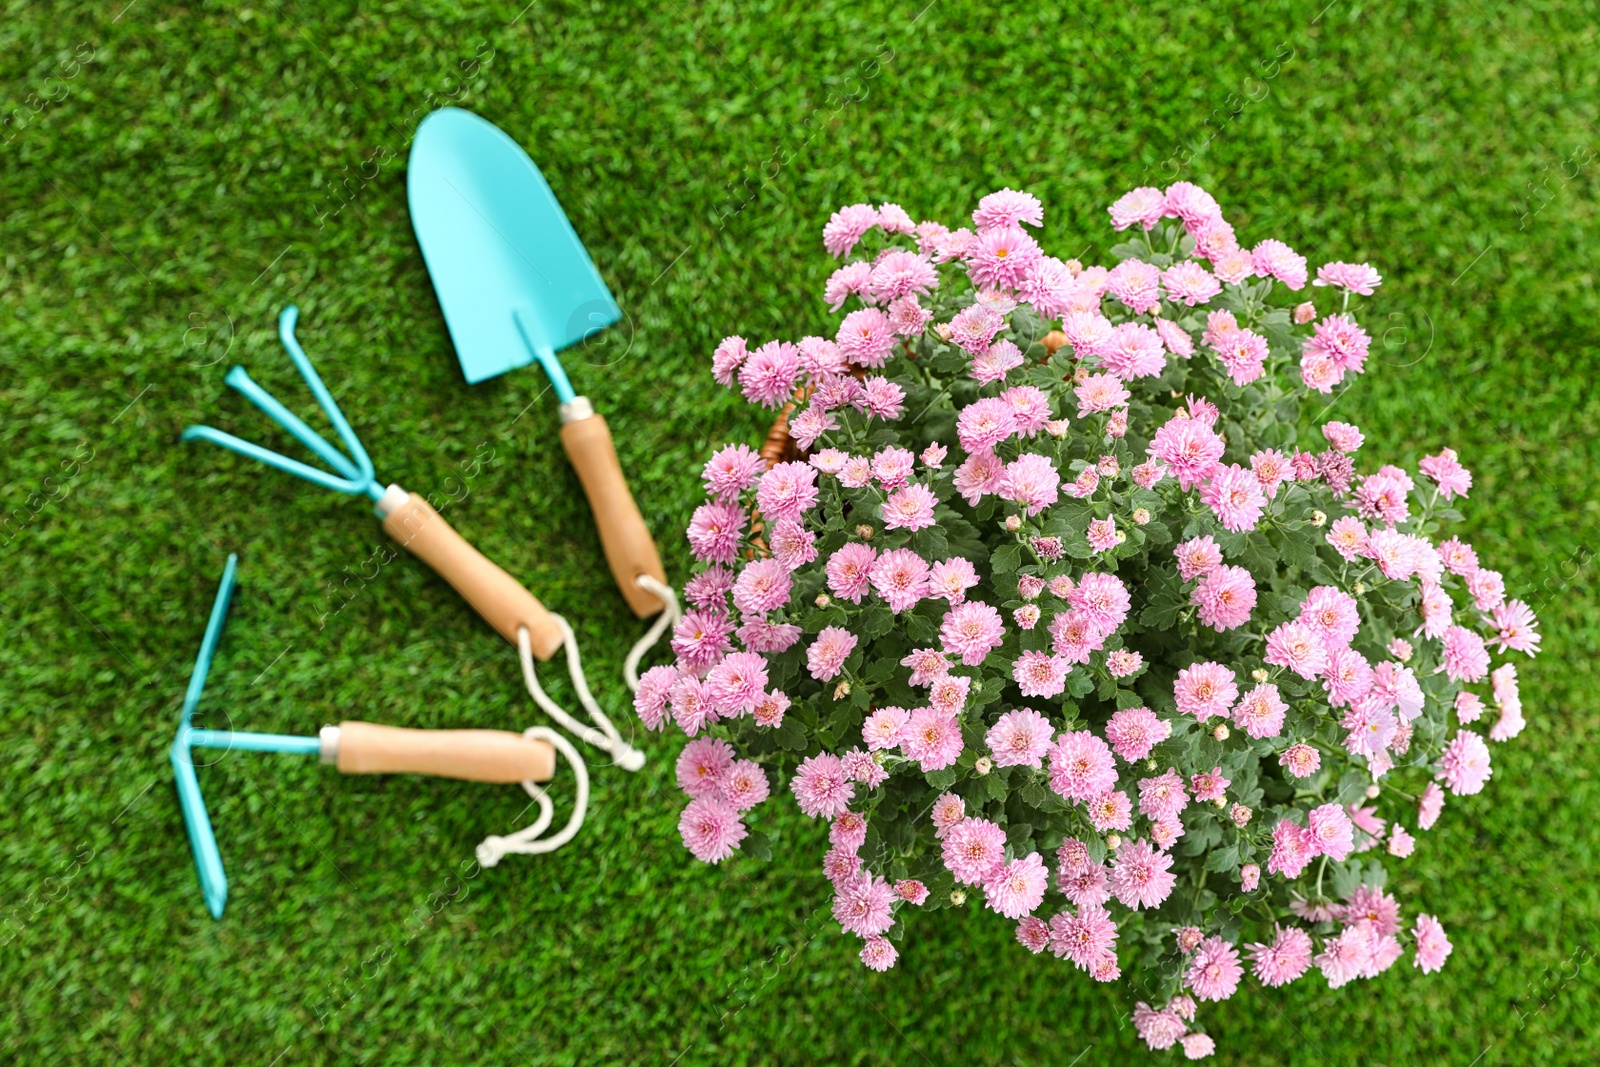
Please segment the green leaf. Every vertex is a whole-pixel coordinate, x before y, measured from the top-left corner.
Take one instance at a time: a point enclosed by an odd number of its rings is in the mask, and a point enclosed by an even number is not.
[[[745,854],[762,861],[770,861],[772,857],[772,844],[767,835],[757,830],[748,834],[741,844],[741,849]]]

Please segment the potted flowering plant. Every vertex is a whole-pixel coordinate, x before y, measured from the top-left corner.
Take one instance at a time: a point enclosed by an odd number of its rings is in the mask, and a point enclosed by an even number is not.
[[[647,672],[635,697],[643,724],[688,735],[677,765],[683,842],[702,861],[771,847],[744,823],[775,787],[830,828],[818,865],[833,887],[835,916],[875,971],[894,965],[915,910],[991,911],[1012,923],[1025,950],[1052,953],[1104,982],[1129,972],[1143,993],[1133,1020],[1149,1046],[1204,1057],[1215,1045],[1195,1020],[1198,1003],[1231,997],[1246,967],[1272,987],[1317,971],[1332,987],[1382,972],[1409,951],[1417,969],[1437,971],[1452,949],[1440,922],[1385,892],[1385,864],[1407,859],[1450,795],[1477,794],[1491,775],[1489,742],[1514,738],[1523,725],[1515,665],[1491,657],[1538,652],[1536,619],[1466,542],[1444,533],[1473,480],[1448,447],[1407,469],[1367,459],[1357,426],[1314,420],[1365,367],[1370,340],[1351,309],[1382,280],[1368,264],[1325,263],[1310,280],[1306,259],[1275,238],[1245,248],[1209,193],[1184,182],[1129,192],[1108,209],[1121,242],[1105,267],[1047,256],[1030,231],[1043,223],[1038,199],[1009,189],[981,198],[969,229],[915,221],[896,204],[849,206],[823,229],[826,251],[848,259],[825,284],[829,308],[845,313],[835,336],[750,344],[729,336],[712,356],[716,380],[781,413],[764,455],[742,444],[718,449],[703,470],[708,496],[687,531],[698,564],[673,641],[676,662]]]

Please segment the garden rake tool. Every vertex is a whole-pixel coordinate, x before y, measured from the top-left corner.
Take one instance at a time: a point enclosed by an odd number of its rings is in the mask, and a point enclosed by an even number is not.
[[[642,656],[679,617],[678,602],[666,579],[657,550],[623,475],[607,423],[586,397],[576,395],[555,353],[620,320],[621,312],[543,176],[522,147],[492,123],[461,109],[443,108],[425,117],[419,128],[408,161],[408,201],[417,238],[465,376],[473,384],[537,360],[551,383],[560,404],[561,440],[588,498],[608,564],[626,602],[638,617],[661,616],[629,654],[623,670],[631,688],[637,688],[637,666]]]
[[[179,726],[170,751],[175,783],[203,893],[209,912],[219,920],[225,907],[228,885],[215,835],[198,781],[192,750],[202,748],[314,755],[346,774],[417,773],[481,782],[520,783],[542,808],[537,822],[507,838],[491,836],[478,846],[479,860],[491,867],[505,851],[548,852],[569,841],[581,827],[586,812],[589,787],[585,765],[566,737],[546,727],[531,727],[521,733],[479,729],[449,730],[406,729],[354,720],[323,727],[317,737],[283,735],[199,728],[192,723],[226,619],[236,579],[237,555],[229,555],[185,695]],[[572,766],[576,781],[575,805],[567,825],[556,835],[541,837],[553,817],[552,802],[538,783],[552,778],[558,749]]]
[[[204,440],[334,491],[371,498],[386,532],[445,579],[498,632],[517,648],[527,688],[535,702],[571,733],[612,754],[614,761],[628,771],[641,768],[645,757],[624,740],[593,697],[587,685],[573,631],[564,618],[547,610],[527,589],[464,540],[423,497],[392,484],[381,489],[369,457],[294,336],[298,310],[290,305],[279,316],[279,334],[286,351],[349,453],[341,452],[254,382],[242,367],[232,367],[224,380],[303,445],[334,468],[332,474],[207,426],[190,426],[183,431],[183,440]],[[533,660],[545,661],[563,648],[576,694],[595,725],[581,724],[547,696],[537,682]]]

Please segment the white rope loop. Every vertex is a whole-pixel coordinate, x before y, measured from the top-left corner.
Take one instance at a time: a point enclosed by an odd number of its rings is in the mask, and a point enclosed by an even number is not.
[[[525,627],[518,629],[518,651],[525,683],[531,697],[548,715],[573,735],[594,746],[610,752],[616,765],[628,771],[638,771],[645,762],[644,754],[625,741],[595,700],[588,686],[582,667],[575,635],[563,616],[551,614],[561,632],[570,676],[580,703],[593,721],[593,726],[582,724],[558,705],[544,692],[537,679],[532,652],[530,634]]]
[[[648,574],[640,574],[636,580],[638,586],[658,597],[666,607],[644,636],[633,645],[624,662],[623,672],[630,691],[637,691],[640,683],[638,667],[644,656],[682,616],[681,606],[673,589]]]
[[[483,840],[476,848],[477,861],[484,867],[494,867],[506,854],[513,853],[533,855],[551,852],[570,841],[581,828],[585,818],[589,795],[589,778],[585,762],[568,740],[558,732],[547,727],[535,726],[523,731],[523,737],[547,741],[561,753],[572,767],[576,783],[576,794],[573,812],[562,830],[550,837],[542,836],[553,819],[553,805],[546,791],[532,780],[521,782],[523,787],[540,807],[540,815],[530,826],[507,836],[490,835]]]

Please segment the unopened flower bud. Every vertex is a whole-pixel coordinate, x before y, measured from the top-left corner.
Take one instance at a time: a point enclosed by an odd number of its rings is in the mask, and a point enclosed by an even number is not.
[[[820,593],[815,599],[816,606],[820,608],[825,608],[831,603],[831,599],[829,595],[825,593]]]
[[[949,341],[953,333],[952,329],[949,323],[939,323],[934,326],[935,333],[939,336],[941,340]]]
[[[1352,584],[1351,593],[1355,596],[1361,596],[1366,590],[1365,582],[1357,581]]]
[[[1327,521],[1327,516],[1322,510],[1313,510],[1310,520],[1312,526],[1319,528],[1325,525]]]
[[[1115,541],[1118,545],[1124,543],[1127,539],[1126,531],[1119,529],[1115,531]]]
[[[1228,727],[1225,723],[1220,723],[1213,729],[1213,736],[1218,741],[1225,741],[1230,735],[1230,731]]]
[[[1253,815],[1252,809],[1242,804],[1235,803],[1230,810],[1230,817],[1236,826],[1243,827],[1249,823]]]
[[[1016,515],[1010,515],[1005,518],[1004,525],[1005,529],[1010,532],[1015,532],[1020,530],[1022,523],[1021,518]]]
[[[1064,265],[1072,277],[1076,278],[1081,274],[1083,267],[1080,261],[1074,258],[1066,261]]]
[[[1089,376],[1089,370],[1084,365],[1079,365],[1074,372],[1074,382],[1080,384],[1087,380]]]
[[[851,693],[851,687],[848,680],[842,680],[836,687],[833,696],[834,701],[840,700]]]
[[[1057,438],[1062,438],[1067,434],[1069,427],[1069,421],[1066,419],[1054,419],[1046,422],[1045,427],[1046,432],[1051,436]]]
[[[1316,312],[1314,304],[1309,300],[1298,305],[1294,308],[1293,315],[1294,322],[1301,325],[1309,323],[1316,318]]]
[[[872,526],[863,524],[856,527],[856,533],[859,538],[864,541],[871,540],[875,532]]]
[[[1143,526],[1149,523],[1151,517],[1148,509],[1142,507],[1134,509],[1132,516],[1132,520],[1135,525]]]
[[[985,776],[989,774],[993,767],[992,760],[988,757],[980,757],[975,761],[974,768],[975,772],[981,776]]]
[[[1219,796],[1215,798],[1213,802],[1216,807],[1220,809],[1227,806],[1227,802],[1223,796]]]
[[[1368,785],[1365,794],[1367,799],[1377,799],[1381,791],[1379,786],[1375,783]]]
[[[1148,770],[1152,771],[1156,770],[1158,763],[1155,758],[1152,757],[1146,760],[1146,766]]]
[[[965,904],[966,900],[966,895],[964,891],[959,889],[954,889],[950,895],[950,900],[952,905],[959,907]]]
[[[1114,833],[1109,833],[1105,839],[1105,843],[1108,850],[1114,851],[1120,847],[1122,840],[1118,834]]]
[[[1265,683],[1269,677],[1269,673],[1263,668],[1256,668],[1251,675],[1253,680],[1259,683]]]

